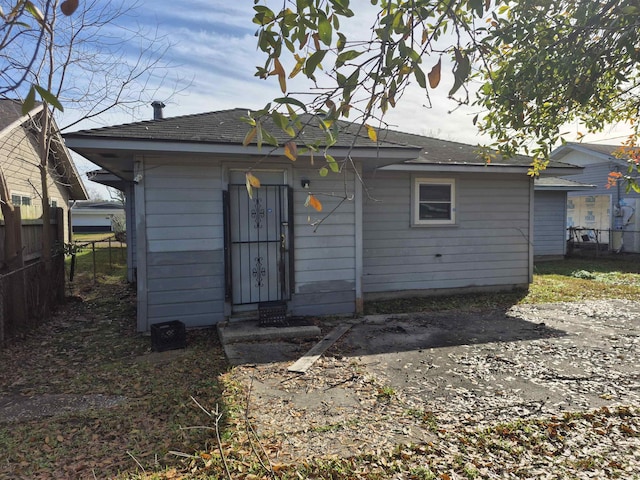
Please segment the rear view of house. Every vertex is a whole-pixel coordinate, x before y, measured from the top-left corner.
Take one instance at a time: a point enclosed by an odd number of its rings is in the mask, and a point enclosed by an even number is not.
[[[340,166],[340,173],[318,171],[327,164],[323,155],[300,155],[294,163],[286,157],[283,145],[291,138],[280,133],[277,148],[242,145],[249,127],[239,119],[248,111],[236,109],[133,123],[66,134],[67,146],[105,169],[95,179],[127,191],[129,237],[136,247],[129,265],[138,281],[138,330],[145,331],[154,323],[180,319],[191,327],[211,325],[274,302],[295,315],[350,314],[360,311],[365,299],[389,296],[526,288],[533,271],[533,181],[527,174],[529,157],[493,161],[488,166],[472,146],[393,131],[380,131],[375,144],[353,124],[341,121],[338,142],[329,150]],[[306,117],[309,122],[298,142],[322,141],[315,117]],[[558,162],[550,164],[547,173],[568,175],[576,169]],[[247,171],[260,180],[261,186],[247,191]],[[277,135],[277,127],[267,124],[266,129]]]

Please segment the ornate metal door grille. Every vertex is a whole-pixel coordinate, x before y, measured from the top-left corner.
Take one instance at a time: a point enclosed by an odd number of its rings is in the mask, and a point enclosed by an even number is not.
[[[290,206],[289,189],[287,185],[265,185],[253,190],[253,199],[249,198],[245,185],[230,184],[228,198],[225,203],[228,210],[227,235],[227,281],[228,295],[234,305],[239,305],[288,300],[290,296],[290,277],[291,227],[289,223]]]

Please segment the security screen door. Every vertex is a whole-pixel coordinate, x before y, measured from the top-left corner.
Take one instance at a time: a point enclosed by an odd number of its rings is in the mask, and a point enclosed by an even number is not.
[[[233,306],[285,300],[290,299],[290,256],[291,226],[289,222],[291,200],[289,186],[282,184],[282,172],[255,173],[261,179],[261,187],[253,189],[253,195],[250,199],[245,183],[230,183],[228,189],[228,211],[227,240],[228,246],[227,281]],[[232,175],[231,180],[239,180]],[[267,183],[275,180],[280,182]]]

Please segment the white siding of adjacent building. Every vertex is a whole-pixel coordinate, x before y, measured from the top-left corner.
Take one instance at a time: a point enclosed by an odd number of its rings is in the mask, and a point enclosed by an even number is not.
[[[531,199],[531,181],[526,175],[488,174],[465,174],[456,176],[457,213],[455,226],[411,226],[411,200],[412,176],[407,173],[380,172],[365,179],[371,198],[364,201],[364,233],[363,288],[365,299],[392,293],[431,292],[466,289],[507,288],[527,285],[530,277],[531,225],[529,210]],[[438,178],[438,175],[421,175],[420,177]]]

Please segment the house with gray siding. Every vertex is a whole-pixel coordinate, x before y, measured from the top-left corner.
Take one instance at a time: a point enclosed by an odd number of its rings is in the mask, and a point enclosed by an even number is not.
[[[567,205],[569,192],[589,192],[595,190],[595,185],[584,184],[570,179],[546,176],[535,178],[534,185],[535,206],[534,213],[534,260],[551,260],[564,257],[567,253],[568,230]]]
[[[601,243],[609,243],[609,249],[618,252],[640,252],[640,194],[632,190],[626,192],[626,184],[622,180],[612,187],[608,185],[609,172],[627,173],[629,159],[619,154],[620,145],[605,145],[582,143],[568,143],[552,151],[551,158],[554,160],[582,167],[580,172],[570,177],[572,181],[594,185],[590,190],[569,191],[568,198],[567,225],[579,229],[592,235],[598,235]]]
[[[65,134],[68,147],[103,168],[102,179],[127,190],[128,220],[136,247],[130,265],[137,282],[138,330],[145,331],[154,323],[180,319],[189,327],[207,326],[240,315],[252,314],[261,305],[279,301],[293,315],[351,314],[361,311],[364,300],[409,295],[526,288],[533,274],[534,184],[528,175],[529,157],[484,162],[473,146],[387,130],[379,131],[377,143],[361,132],[358,125],[338,121],[339,139],[329,150],[340,166],[340,173],[319,171],[327,163],[322,153],[324,137],[314,125],[303,129],[297,144],[318,142],[320,154],[301,153],[295,162],[287,159],[283,145],[292,139],[273,125],[265,124],[279,146],[242,145],[250,126],[240,120],[248,110],[235,109],[194,115],[163,118]],[[553,161],[544,173],[558,175],[572,174],[576,167]],[[245,173],[249,172],[261,181],[260,187],[248,192]],[[322,203],[322,211],[314,209],[310,197]]]

